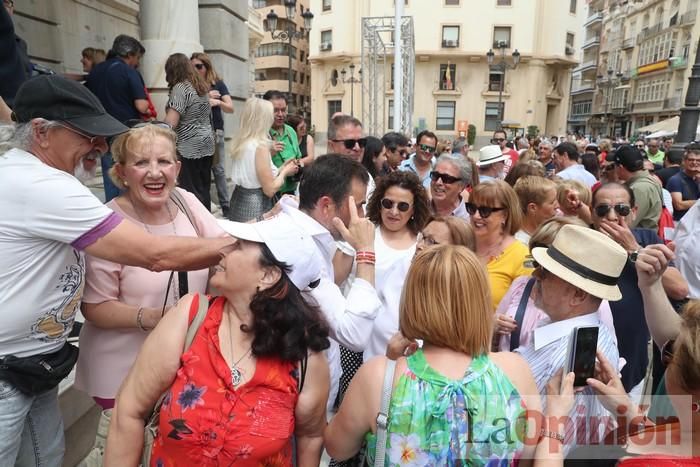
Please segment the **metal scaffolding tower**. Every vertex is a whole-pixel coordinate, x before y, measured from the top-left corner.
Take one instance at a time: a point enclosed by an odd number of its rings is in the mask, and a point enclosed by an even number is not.
[[[388,100],[392,98],[385,93],[393,78],[391,67],[388,63],[387,59],[392,57],[394,48],[393,35],[395,24],[395,17],[367,17],[362,19],[362,46],[361,51],[362,75],[362,109],[363,123],[368,134],[380,137],[386,132],[388,117],[386,110],[388,106]],[[401,23],[401,52],[402,56],[403,82],[399,83],[402,102],[400,120],[400,128],[394,130],[410,136],[413,129],[412,125],[415,66],[415,44],[413,18],[403,16]]]

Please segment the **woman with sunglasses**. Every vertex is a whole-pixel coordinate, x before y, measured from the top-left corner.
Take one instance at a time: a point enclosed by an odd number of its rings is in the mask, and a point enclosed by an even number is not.
[[[210,86],[196,71],[189,59],[184,54],[176,53],[169,56],[165,65],[165,76],[169,91],[169,98],[166,107],[165,121],[173,128],[177,135],[177,153],[182,167],[178,180],[180,187],[194,194],[202,203],[207,210],[211,210],[211,199],[210,195],[212,163],[215,150],[214,134],[211,123],[211,108],[208,94]]]
[[[440,245],[461,245],[474,252],[475,248],[474,232],[469,223],[457,217],[449,216],[447,217],[430,217],[426,225],[418,234],[415,255],[408,257],[397,263],[387,274],[382,289],[377,289],[383,308],[377,315],[367,347],[364,353],[364,362],[375,356],[388,354],[388,345],[393,336],[399,332],[399,313],[400,301],[407,274],[412,262],[416,256],[427,249]]]
[[[522,213],[517,195],[511,186],[501,180],[490,180],[475,187],[466,206],[476,238],[476,253],[488,272],[493,307],[494,311],[515,278],[531,274],[532,270],[527,264],[526,260],[528,253],[527,247],[516,239],[514,235],[520,228],[522,221]]]
[[[76,370],[75,386],[90,395],[103,410],[112,410],[118,388],[126,376],[147,336],[183,292],[206,292],[209,269],[180,274],[168,271],[154,272],[142,268],[123,265],[86,255],[86,283],[82,301],[82,312],[86,319],[80,334],[80,352]],[[176,152],[176,134],[165,124],[141,123],[137,127],[117,137],[111,147],[115,162],[109,174],[123,194],[106,203],[108,207],[150,233],[165,236],[189,236],[222,237],[226,234],[218,225],[213,215],[204,208],[194,195],[175,186],[180,165]],[[189,210],[187,214],[175,202],[183,201]],[[102,437],[106,436],[106,426],[102,426]]]
[[[384,287],[387,275],[398,262],[414,256],[418,233],[423,229],[430,216],[427,194],[417,177],[412,172],[398,171],[378,178],[376,187],[370,198],[366,208],[367,218],[376,225],[374,249],[376,257],[375,272],[375,289],[379,291]],[[341,394],[347,386],[352,375],[348,379],[345,367],[341,382]],[[353,358],[356,363],[354,370],[362,363],[362,353],[358,352]],[[351,271],[348,283],[354,279]]]
[[[634,263],[641,248],[663,242],[653,230],[630,227],[636,213],[634,194],[627,184],[609,183],[603,185],[593,193],[592,206],[592,222],[595,229],[607,235],[627,250],[630,258],[623,271],[618,283],[622,294],[622,300],[610,303],[617,335],[620,357],[625,358],[627,363],[622,369],[622,381],[626,389],[635,399],[640,396],[648,363],[647,348],[649,333],[645,319],[645,313]],[[675,267],[669,267],[664,273],[662,281],[665,290],[669,297],[676,300],[684,299],[688,293],[688,284]]]
[[[211,119],[216,138],[214,158],[212,162],[212,169],[219,202],[223,216],[227,217],[229,209],[229,197],[226,178],[225,164],[226,158],[224,135],[224,124],[223,113],[234,113],[233,102],[227,87],[214,68],[210,58],[206,53],[196,53],[191,54],[190,60],[196,71],[210,87],[209,94],[209,101],[211,108]]]
[[[469,217],[465,206],[464,197],[470,193],[464,191],[471,186],[474,172],[472,164],[460,155],[448,154],[442,154],[438,159],[434,169],[430,174],[431,183],[430,188],[431,197],[430,206],[432,214],[439,217],[450,216],[456,216],[468,221]]]

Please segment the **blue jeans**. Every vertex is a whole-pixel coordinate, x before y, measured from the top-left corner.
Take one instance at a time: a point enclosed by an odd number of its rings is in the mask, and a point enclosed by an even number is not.
[[[45,467],[61,467],[65,450],[64,441],[64,430],[62,416],[58,402],[58,386],[37,396],[28,396],[22,393],[15,387],[4,380],[0,380],[0,467],[33,467],[38,466]]]
[[[226,157],[224,136],[222,130],[217,130],[214,163],[212,166],[212,171],[214,175],[214,179],[217,192],[217,195],[221,209],[228,211],[229,207],[229,196],[227,186],[225,167],[225,163]]]
[[[119,188],[115,185],[109,176],[109,171],[113,164],[111,152],[107,152],[102,155],[101,160],[102,176],[103,180],[103,184],[105,195],[105,203],[116,197],[121,193]]]

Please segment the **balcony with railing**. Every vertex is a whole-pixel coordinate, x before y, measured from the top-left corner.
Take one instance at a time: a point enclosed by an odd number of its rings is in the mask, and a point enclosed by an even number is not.
[[[591,80],[573,79],[572,84],[570,95],[576,95],[595,91],[595,80]]]
[[[585,61],[580,64],[575,70],[574,68],[574,72],[583,72],[592,69],[596,69],[597,67],[597,57],[596,59]]]
[[[635,47],[636,43],[636,37],[628,37],[630,38],[625,38],[622,43],[622,49],[630,49]]]
[[[582,49],[585,50],[591,48],[596,47],[600,45],[600,36],[596,34],[590,37],[586,38],[582,46]]]
[[[584,24],[584,27],[589,27],[593,26],[597,24],[602,24],[603,18],[603,12],[599,11],[592,13],[586,20]]]
[[[680,17],[678,21],[678,25],[681,26],[690,25],[695,23],[697,17],[698,11],[699,10],[695,9],[694,10],[690,10],[685,13]]]
[[[645,40],[650,37],[658,33],[663,29],[663,24],[661,23],[656,24],[656,25],[642,29],[642,30],[637,36],[637,44],[641,44]]]

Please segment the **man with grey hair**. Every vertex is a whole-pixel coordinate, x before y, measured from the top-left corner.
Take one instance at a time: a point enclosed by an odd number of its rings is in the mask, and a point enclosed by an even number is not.
[[[107,60],[95,66],[87,76],[85,84],[98,98],[108,113],[117,120],[123,123],[132,120],[140,120],[142,115],[148,112],[148,103],[144,83],[142,78],[136,69],[145,50],[139,41],[129,35],[118,35],[114,40]],[[111,154],[107,151],[101,159],[102,173],[106,202],[119,195],[119,190],[108,175],[110,169],[113,163]]]
[[[362,124],[357,118],[344,114],[333,116],[329,123],[327,148],[329,153],[341,154],[349,157],[361,163],[367,139],[363,137],[363,129]]]
[[[461,193],[471,184],[472,176],[472,166],[463,156],[454,154],[443,154],[437,160],[434,170],[430,172],[431,210],[434,215],[442,217],[453,215],[468,221],[469,217]]]
[[[467,158],[469,150],[469,145],[467,139],[461,138],[454,141],[452,148],[452,154],[457,154]]]
[[[232,238],[206,239],[190,237],[155,236],[106,207],[74,175],[94,171],[98,157],[107,150],[106,138],[127,131],[126,127],[108,114],[95,96],[81,84],[56,75],[36,77],[25,82],[16,95],[12,124],[0,126],[0,243],[4,246],[0,258],[0,375],[0,465],[32,465],[61,466],[64,450],[62,418],[58,403],[58,383],[70,373],[77,358],[77,349],[66,341],[80,306],[85,280],[85,253],[108,261],[160,271],[201,269],[218,263],[220,250],[233,242]],[[128,306],[123,317],[140,324],[141,309]]]

